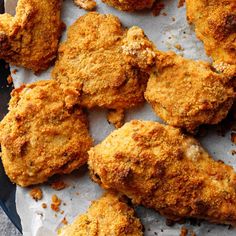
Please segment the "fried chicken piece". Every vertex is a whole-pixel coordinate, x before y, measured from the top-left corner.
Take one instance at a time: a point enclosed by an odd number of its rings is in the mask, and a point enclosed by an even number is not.
[[[140,68],[134,59],[131,60],[129,55],[125,52],[125,48],[132,48],[134,43],[137,48],[137,45],[140,44],[140,50],[150,46],[150,43],[145,44],[148,41],[142,30],[138,27],[134,27],[128,30],[122,28],[120,21],[117,17],[110,15],[104,15],[93,12],[80,17],[68,30],[68,39],[60,45],[59,52],[59,57],[52,73],[52,77],[59,82],[67,95],[67,104],[73,104],[78,103],[87,108],[100,107],[121,111],[137,105],[145,101],[143,94],[145,90],[148,76],[147,70]],[[129,41],[130,34],[132,34],[132,40]],[[148,64],[151,60],[149,53],[149,59]],[[140,54],[142,52],[136,51]]]
[[[40,1],[34,0],[19,0],[16,9],[16,14],[14,17],[6,13],[1,15],[0,16],[0,57],[8,62],[8,63],[27,68],[32,70],[35,72],[40,72],[47,69],[52,63],[56,56],[58,48],[59,40],[63,26],[60,18],[61,2],[60,0],[44,0]]]
[[[183,128],[193,133],[197,127],[203,124],[216,124],[225,118],[233,103],[235,96],[233,85],[234,79],[221,73],[215,72],[210,64],[202,61],[195,61],[186,59],[171,52],[164,53],[162,52],[157,52],[156,67],[152,72],[149,80],[145,94],[145,98],[152,106],[157,115],[161,117],[166,122],[171,125]]]
[[[58,235],[63,236],[82,236],[86,235],[93,236],[131,236],[143,236],[142,225],[139,219],[135,215],[135,213],[133,209],[127,205],[125,198],[116,194],[112,192],[109,192],[105,194],[99,199],[93,202],[86,213],[76,218],[74,222],[70,225],[66,226],[60,230]]]
[[[236,1],[234,0],[186,0],[187,12],[187,18],[190,23],[195,25],[195,30],[198,38],[203,41],[205,47],[206,53],[212,57],[215,62],[219,63],[223,62],[232,65],[236,65]],[[234,66],[234,75],[236,75],[236,70]]]
[[[65,174],[71,172],[87,162],[87,152],[93,143],[88,131],[87,119],[81,108],[75,106],[69,109],[65,105],[65,97],[57,82],[51,80],[47,81],[41,81],[26,85],[12,91],[9,107],[9,112],[0,123],[0,140],[2,151],[2,160],[5,171],[11,181],[23,187],[44,182],[50,177],[55,174]]]
[[[74,0],[74,3],[81,8],[87,10],[94,10],[92,9],[96,8],[96,2],[93,0]]]
[[[140,1],[134,0],[101,0],[105,3],[120,10],[125,11],[131,11],[141,10],[145,9],[150,8],[152,7],[155,1],[156,0],[138,0]]]
[[[236,225],[236,175],[233,168],[219,161],[214,161],[193,137],[184,135],[179,129],[169,126],[165,126],[156,122],[135,120],[125,124],[126,125],[110,134],[102,143],[90,149],[88,162],[92,179],[106,189],[111,189],[116,190],[129,197],[133,203],[142,205],[149,208],[152,208],[169,219],[176,221],[187,217],[205,219],[211,222]]]

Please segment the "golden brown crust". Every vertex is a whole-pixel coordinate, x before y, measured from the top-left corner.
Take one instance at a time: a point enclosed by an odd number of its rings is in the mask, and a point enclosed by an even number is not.
[[[130,60],[130,58],[124,51],[123,46],[127,46],[129,42],[125,41],[127,34],[127,30],[123,29],[118,18],[111,15],[104,15],[93,12],[85,15],[81,17],[69,28],[67,41],[61,44],[59,50],[59,57],[52,73],[52,77],[59,82],[67,95],[67,104],[73,104],[78,103],[88,108],[97,107],[95,106],[111,109],[127,109],[145,101],[143,95],[146,85],[148,74],[144,71],[140,69],[135,60]],[[138,44],[142,43],[141,37],[145,42],[146,37],[141,29],[138,31]],[[130,44],[136,42],[133,38]]]
[[[140,1],[134,0],[102,0],[103,2],[116,8],[123,11],[132,11],[141,10],[149,8],[151,8],[155,0],[138,0]]]
[[[232,65],[236,65],[236,5],[236,0],[186,0],[187,12],[187,18],[190,23],[195,25],[195,30],[198,38],[202,40],[204,44],[206,52],[208,55],[212,56],[213,60],[219,63],[223,62]],[[236,76],[236,69],[234,72]]]
[[[0,57],[10,63],[18,66],[22,66],[32,70],[35,72],[40,72],[48,68],[56,57],[60,35],[62,30],[62,23],[60,19],[61,0],[43,0],[39,1],[35,0],[19,0],[16,10],[16,14],[14,17],[6,13],[7,14],[0,15]]]
[[[135,203],[143,205],[149,208],[153,208],[161,214],[172,220],[179,220],[186,217],[190,217],[206,219],[212,222],[219,223],[236,224],[236,175],[232,167],[213,160],[194,138],[182,134],[179,129],[169,126],[165,126],[156,122],[135,120],[126,124],[111,134],[100,144],[90,149],[88,162],[92,179],[106,189],[114,189],[126,195]]]
[[[156,52],[156,67],[151,74],[144,97],[150,102],[155,112],[165,121],[169,124],[175,126],[180,127],[192,132],[200,125],[205,124],[216,124],[226,117],[233,103],[235,96],[233,85],[235,79],[228,77],[224,74],[215,71],[210,64],[202,61],[195,61],[186,59],[171,52],[164,53],[162,52]]]
[[[94,9],[95,7],[96,9],[96,2],[93,0],[74,0],[74,3],[81,8],[86,10],[90,10],[89,11]]]
[[[143,234],[142,229],[142,225],[139,219],[135,217],[135,213],[133,209],[126,204],[125,199],[112,192],[108,192],[99,199],[93,202],[86,213],[76,218],[74,222],[70,225],[66,226],[60,230],[58,235],[63,236],[83,236],[87,235],[92,236],[142,236]]]
[[[55,174],[60,174],[69,173],[87,162],[87,152],[92,144],[92,140],[89,135],[87,125],[87,119],[80,107],[75,107],[68,109],[65,104],[65,98],[63,93],[58,84],[54,81],[48,81],[42,81],[31,84],[25,85],[17,89],[13,90],[9,106],[9,112],[0,123],[0,140],[2,151],[2,160],[6,173],[13,182],[23,186],[27,186],[44,182],[51,176]]]

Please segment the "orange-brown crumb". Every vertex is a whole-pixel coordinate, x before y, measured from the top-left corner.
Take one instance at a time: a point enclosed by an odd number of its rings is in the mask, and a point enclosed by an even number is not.
[[[9,83],[10,85],[13,81],[13,77],[12,79],[11,73],[7,78],[8,85]]]
[[[235,145],[236,143],[236,133],[231,133],[231,140]]]
[[[33,188],[30,192],[30,195],[33,199],[37,201],[42,199],[43,195],[42,190],[40,188],[36,187],[37,188]]]
[[[89,11],[95,9],[96,7],[96,2],[93,0],[74,0],[74,3],[81,8]]]
[[[178,8],[183,7],[185,2],[185,0],[179,0],[178,3]]]
[[[58,198],[57,195],[53,195],[52,198],[51,209],[54,211],[58,212],[60,210],[59,206],[61,205],[61,199]]]
[[[187,236],[188,233],[188,229],[187,228],[183,226],[181,229],[180,236]]]
[[[67,219],[66,218],[65,216],[61,222],[62,223],[65,225],[69,224],[68,223]]]
[[[18,71],[19,70],[15,69],[12,71],[12,74],[16,74]]]
[[[175,44],[174,47],[179,50],[182,51],[184,51],[184,48],[179,44]]]
[[[116,110],[109,110],[107,117],[108,122],[114,124],[114,125],[116,128],[120,128],[124,123],[124,116],[125,118],[124,110],[122,109],[118,109]]]
[[[67,187],[68,186],[64,181],[60,180],[56,180],[51,183],[50,184],[51,187],[56,190],[61,190]]]
[[[47,204],[46,203],[42,203],[42,208],[45,209],[47,208]]]

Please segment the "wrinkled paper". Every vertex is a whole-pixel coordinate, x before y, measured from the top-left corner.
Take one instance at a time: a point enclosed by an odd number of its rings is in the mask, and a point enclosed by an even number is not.
[[[88,174],[86,167],[71,174],[63,177],[64,182],[68,184],[68,187],[59,191],[54,190],[47,184],[40,186],[43,192],[43,199],[37,202],[30,197],[29,193],[30,189],[26,188],[17,187],[16,196],[16,203],[17,211],[20,217],[24,235],[27,236],[51,236],[56,235],[57,230],[63,226],[62,221],[65,216],[69,223],[79,214],[84,213],[90,204],[91,200],[97,199],[102,193],[102,189],[90,180]],[[101,13],[110,13],[118,16],[125,27],[129,27],[136,25],[144,29],[146,34],[156,45],[159,49],[164,51],[171,50],[188,58],[211,61],[205,54],[202,43],[196,37],[193,28],[187,24],[185,13],[185,7],[177,8],[178,0],[164,0],[165,8],[160,12],[165,14],[154,17],[150,11],[131,13],[121,12],[110,7],[98,0],[98,4],[97,11]],[[140,207],[136,207],[137,213],[145,227],[145,236],[151,236],[155,235],[174,236],[180,234],[180,230],[183,225],[177,224],[170,227],[165,224],[165,218],[153,211]],[[236,159],[230,154],[233,147],[231,142],[229,133],[224,137],[219,136],[216,132],[216,126],[208,130],[208,135],[200,140],[203,146],[212,154],[215,159],[220,159],[227,163],[236,167]],[[106,111],[99,109],[89,112],[90,130],[96,144],[102,141],[114,128],[106,121]],[[230,229],[226,226],[210,224],[202,221],[201,225],[194,226],[189,223],[185,223],[185,227],[194,231],[198,235],[216,236],[236,235],[236,229]],[[30,83],[37,80],[50,79],[50,69],[38,76],[27,70],[12,66],[11,70],[17,69],[17,73],[12,75],[15,87],[19,87],[22,83]],[[87,12],[75,6],[72,0],[65,0],[63,3],[62,18],[67,26],[71,25],[76,19]],[[148,104],[146,104],[127,112],[126,121],[134,119],[139,119],[161,121],[154,114]],[[50,207],[52,194],[56,194],[62,201],[60,208],[63,212],[55,213]],[[12,14],[14,14],[16,0],[7,0],[6,11]],[[179,50],[175,46],[179,44],[185,50]],[[42,203],[47,203],[47,209],[42,209]],[[62,39],[64,41],[66,36],[64,31]]]

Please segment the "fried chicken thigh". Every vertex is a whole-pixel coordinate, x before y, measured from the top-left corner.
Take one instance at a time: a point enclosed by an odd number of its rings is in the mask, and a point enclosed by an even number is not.
[[[92,236],[130,236],[143,236],[142,225],[139,219],[135,217],[135,213],[133,209],[126,204],[125,198],[111,192],[108,192],[99,199],[93,202],[90,207],[86,213],[76,218],[74,222],[70,225],[66,226],[59,231],[59,236],[83,236],[87,235]]]
[[[186,59],[171,52],[156,52],[156,65],[151,74],[145,94],[145,98],[152,106],[157,115],[161,117],[166,122],[171,125],[183,128],[193,133],[197,127],[203,124],[216,124],[225,118],[232,105],[235,98],[235,95],[233,83],[236,80],[222,73],[218,72],[208,63],[201,61],[195,61]]]
[[[138,0],[140,1],[134,0],[102,0],[103,2],[108,4],[120,10],[127,11],[132,11],[141,10],[149,8],[151,8],[155,1],[156,0]]]
[[[81,108],[77,107],[69,108],[65,107],[65,98],[63,93],[59,86],[55,81],[42,81],[20,87],[20,88],[13,90],[9,108],[9,112],[0,123],[0,140],[2,152],[1,156],[4,168],[11,181],[21,186],[27,186],[44,182],[50,177],[55,174],[62,174],[71,172],[87,162],[87,152],[92,144],[92,140],[88,132],[87,119]]]
[[[212,57],[218,67],[221,67],[224,72],[224,70],[228,71],[231,64],[233,72],[236,77],[236,0],[186,0],[187,12],[187,18],[190,23],[195,25],[195,30],[198,38],[203,41],[205,48],[207,54]]]
[[[150,59],[148,63],[152,63],[152,59],[155,56],[150,49],[145,55],[145,47],[153,47],[145,36],[143,31],[139,27],[134,27],[127,30],[122,27],[118,18],[111,15],[104,15],[93,12],[80,17],[68,30],[68,37],[66,41],[60,45],[59,52],[59,57],[52,73],[52,77],[59,82],[67,95],[67,104],[73,104],[78,103],[87,108],[100,107],[117,110],[120,115],[124,110],[144,102],[144,98],[143,94],[146,88],[146,84],[148,76],[147,69],[148,65],[144,68],[140,68],[136,61],[128,56],[126,50],[136,47],[143,51],[135,51],[136,55],[132,55],[137,58],[146,56]],[[120,125],[119,119],[111,119],[118,121],[115,123]],[[140,53],[143,55],[138,55]]]
[[[106,189],[111,189],[116,190],[129,197],[135,204],[139,204],[157,211],[162,215],[172,220],[176,221],[187,217],[205,219],[211,222],[236,225],[236,175],[233,168],[219,161],[214,161],[193,137],[184,135],[179,129],[169,126],[165,126],[156,122],[135,120],[125,124],[126,125],[110,134],[104,141],[93,148],[89,152],[89,166],[92,179]]]
[[[39,1],[35,0],[19,0],[16,9],[16,14],[14,17],[6,13],[1,15],[0,16],[0,57],[11,64],[24,67],[32,70],[35,72],[40,72],[48,68],[56,57],[58,46],[63,24],[60,19],[61,1],[59,0],[43,0]]]

